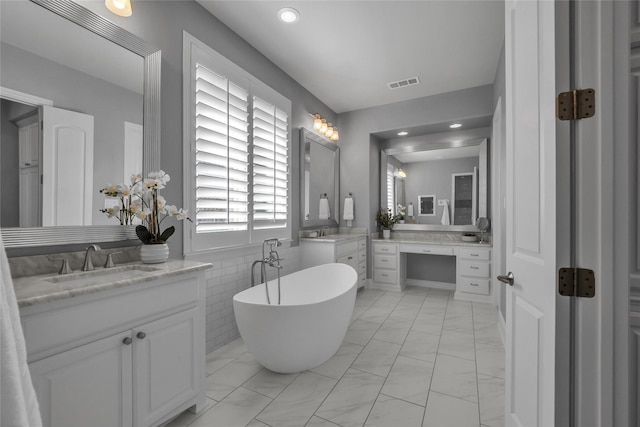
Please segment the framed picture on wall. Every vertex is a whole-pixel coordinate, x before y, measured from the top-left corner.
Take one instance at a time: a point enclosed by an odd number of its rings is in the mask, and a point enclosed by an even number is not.
[[[419,195],[418,198],[418,216],[436,216],[436,195]]]

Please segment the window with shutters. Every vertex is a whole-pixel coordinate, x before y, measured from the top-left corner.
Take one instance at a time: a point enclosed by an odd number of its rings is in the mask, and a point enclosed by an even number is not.
[[[290,101],[207,46],[185,33],[184,47],[185,65],[184,99],[185,103],[185,182],[185,205],[189,205],[189,216],[195,222],[185,228],[185,252],[191,252],[261,243],[265,238],[290,238],[291,231],[289,205],[290,189],[289,162],[290,128],[289,121],[291,105]]]
[[[386,180],[387,198],[387,208],[395,215],[395,206],[394,202],[395,198],[395,169],[393,165],[389,164],[387,166]]]

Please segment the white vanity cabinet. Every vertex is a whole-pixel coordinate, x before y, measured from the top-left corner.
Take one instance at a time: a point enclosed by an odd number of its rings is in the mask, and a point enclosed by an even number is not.
[[[358,273],[358,288],[363,287],[366,280],[366,262],[367,258],[366,247],[366,236],[358,236],[351,238],[329,239],[301,239],[302,259],[302,264],[303,268],[307,268],[328,263],[341,263],[349,265]]]
[[[204,271],[156,279],[148,282],[62,300],[26,307],[21,311],[30,371],[39,402],[44,425],[56,427],[89,426],[156,426],[195,404],[200,410],[206,403],[204,308]]]
[[[484,301],[490,293],[491,263],[491,249],[478,247],[460,247],[458,253],[456,278],[457,284],[455,298],[459,299]]]
[[[398,249],[398,245],[394,243],[390,243],[373,241],[373,282],[377,283],[379,288],[388,289],[395,289],[400,290],[399,285],[404,269],[399,257]]]

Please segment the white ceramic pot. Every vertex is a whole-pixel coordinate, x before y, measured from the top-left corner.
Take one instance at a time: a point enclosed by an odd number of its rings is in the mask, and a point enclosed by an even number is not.
[[[391,230],[389,229],[383,229],[383,238],[385,239],[389,239],[390,237]]]
[[[147,264],[162,263],[167,261],[169,254],[169,248],[167,244],[143,244],[140,249],[140,257],[142,262]]]

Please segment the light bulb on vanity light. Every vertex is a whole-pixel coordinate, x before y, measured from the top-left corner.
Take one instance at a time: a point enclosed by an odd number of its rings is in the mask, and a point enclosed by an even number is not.
[[[321,128],[320,126],[319,132],[323,134],[325,134],[328,128],[328,124],[326,120],[324,119],[322,119]]]
[[[334,127],[334,131],[330,138],[331,141],[338,141],[339,139],[339,134],[337,129],[335,128]]]
[[[321,127],[322,127],[322,119],[320,115],[318,114],[314,114],[314,119],[313,126],[316,131],[320,131]]]
[[[334,132],[334,129],[331,123],[328,123],[327,130],[325,133],[325,136],[330,139],[332,136]]]
[[[128,17],[132,15],[132,11],[131,0],[105,0],[105,5],[109,11],[119,16]]]

